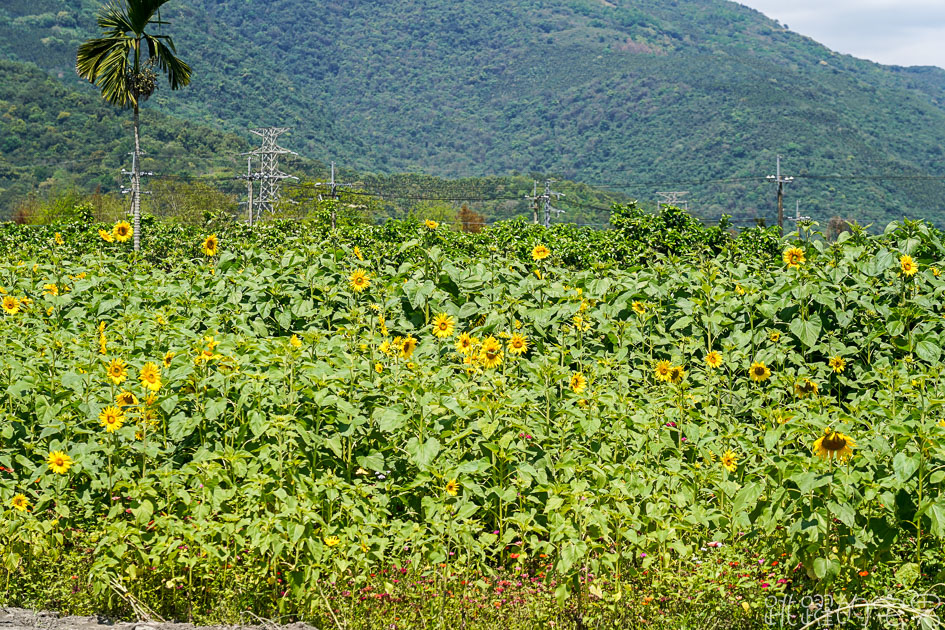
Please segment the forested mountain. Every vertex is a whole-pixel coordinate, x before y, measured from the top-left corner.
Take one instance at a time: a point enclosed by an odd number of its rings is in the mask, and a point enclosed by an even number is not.
[[[689,190],[694,211],[704,215],[773,216],[774,188],[763,180],[781,153],[787,174],[800,176],[788,188],[788,207],[801,200],[803,212],[822,220],[837,214],[867,223],[910,215],[945,221],[945,70],[887,67],[839,55],[748,8],[722,0],[398,0],[380,3],[336,0],[174,0],[162,15],[182,57],[194,66],[194,85],[182,91],[159,90],[148,107],[244,136],[248,126],[273,124],[293,128],[290,147],[310,157],[375,172],[419,171],[448,177],[537,172],[616,188],[648,200],[660,189]],[[76,45],[94,31],[94,15],[100,0],[7,0],[0,8],[0,56],[37,64],[64,82],[79,85],[73,69]]]

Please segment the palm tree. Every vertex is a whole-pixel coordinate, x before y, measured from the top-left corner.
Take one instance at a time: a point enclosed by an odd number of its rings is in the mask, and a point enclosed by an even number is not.
[[[160,18],[160,7],[170,0],[125,0],[102,6],[97,21],[105,36],[86,41],[78,48],[76,69],[79,75],[100,87],[104,99],[114,105],[134,108],[134,156],[132,174],[132,202],[134,226],[134,250],[140,249],[140,168],[139,105],[150,97],[156,88],[155,66],[166,75],[172,91],[190,84],[191,68],[175,55],[176,50],[170,36],[146,32],[150,27],[165,24]],[[144,63],[141,56],[146,45],[148,58]]]

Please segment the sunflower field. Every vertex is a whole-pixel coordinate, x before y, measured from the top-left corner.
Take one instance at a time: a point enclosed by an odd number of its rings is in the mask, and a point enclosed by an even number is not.
[[[192,235],[164,262],[130,256],[124,226],[44,236],[0,261],[0,511],[0,603],[232,622],[241,612],[332,627],[424,627],[518,619],[521,627],[653,627],[694,611],[746,628],[762,623],[768,597],[830,596],[840,602],[912,588],[936,593],[945,579],[945,391],[941,362],[945,328],[945,251],[937,230],[908,221],[879,235],[846,232],[837,240],[783,241],[775,256],[725,249],[576,266],[564,262],[554,242],[535,231],[523,255],[464,256],[429,239],[439,228],[413,223],[399,248],[354,231],[340,235],[299,234],[273,243],[228,243],[225,234]]]

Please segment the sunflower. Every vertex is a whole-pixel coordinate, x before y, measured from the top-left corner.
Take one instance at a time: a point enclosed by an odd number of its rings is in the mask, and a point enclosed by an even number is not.
[[[844,371],[846,364],[845,360],[839,356],[834,356],[829,359],[828,364],[830,368],[832,368],[835,373],[841,373]]]
[[[72,465],[73,462],[70,456],[61,451],[54,451],[49,453],[47,461],[48,466],[55,474],[65,474]]]
[[[54,235],[54,240],[55,244],[60,246],[64,244],[64,241],[62,235],[58,232],[57,231]]]
[[[15,509],[22,512],[27,511],[29,507],[29,503],[27,497],[22,494],[17,494],[11,499],[10,506]]]
[[[930,270],[932,273],[934,277],[939,277],[941,273],[940,269],[936,267],[931,267]]]
[[[797,247],[790,247],[783,252],[783,262],[790,268],[797,268],[806,261],[804,251]]]
[[[116,404],[123,407],[138,405],[138,400],[136,396],[131,392],[126,390],[119,393],[116,397]]]
[[[646,306],[642,302],[638,301],[634,301],[631,307],[634,312],[640,315],[646,314]]]
[[[424,223],[425,227],[430,230],[435,230],[437,229],[439,225],[436,221],[428,219],[424,221]]]
[[[856,448],[856,444],[854,440],[842,433],[834,431],[829,427],[824,430],[824,435],[819,438],[815,443],[813,449],[816,455],[826,460],[833,458],[844,460],[850,457],[853,453],[852,449]]]
[[[453,318],[446,313],[441,313],[435,317],[432,325],[433,327],[433,335],[438,338],[443,339],[452,336],[455,328],[455,322]]]
[[[154,363],[148,362],[143,367],[140,373],[140,379],[144,387],[152,391],[158,391],[161,387],[162,383],[161,382],[160,370]]]
[[[105,230],[99,229],[98,233],[101,239],[108,243],[114,242],[114,235],[110,232]]]
[[[5,313],[9,315],[13,315],[17,314],[20,310],[20,304],[18,300],[12,296],[8,295],[3,298],[2,303],[2,307]]]
[[[579,394],[583,392],[586,388],[587,383],[586,379],[582,373],[575,373],[571,376],[569,387],[575,394]]]
[[[383,373],[384,369],[384,367],[382,363],[378,362],[374,365],[375,372],[379,374]]]
[[[291,346],[295,348],[299,348],[302,346],[302,342],[296,334],[293,334],[290,338],[289,342]]]
[[[173,359],[176,355],[176,353],[172,351],[165,352],[163,359],[163,365],[165,369],[169,369],[172,363]]]
[[[817,384],[808,378],[804,378],[799,382],[795,384],[795,395],[799,398],[805,398],[809,396],[816,396],[819,392],[819,388]]]
[[[654,370],[657,380],[665,382],[669,382],[670,380],[671,363],[667,360],[662,360],[657,363]]]
[[[721,354],[717,351],[712,351],[706,355],[705,362],[709,368],[716,369],[722,366],[723,362],[723,358]]]
[[[340,543],[340,538],[337,536],[328,536],[324,538],[324,544],[329,547],[334,547]]]
[[[720,462],[723,467],[730,472],[734,473],[737,469],[737,461],[736,456],[733,452],[729,450],[724,453],[721,458]]]
[[[205,256],[211,257],[217,255],[219,243],[218,238],[214,233],[205,238],[201,246],[201,249]]]
[[[365,271],[361,269],[356,269],[349,277],[349,285],[355,292],[360,293],[370,286],[370,281]]]
[[[131,225],[126,221],[120,221],[113,228],[112,233],[115,240],[120,243],[127,242],[133,235],[133,230]]]
[[[741,296],[745,295],[746,292],[744,288],[738,283],[736,283],[735,288],[736,293]]]
[[[359,262],[364,260],[363,255],[359,247],[355,246],[353,251],[354,255],[358,258]]]
[[[521,355],[528,351],[528,345],[526,337],[518,333],[514,333],[508,341],[508,350],[510,354]]]
[[[540,261],[546,259],[550,255],[550,251],[544,244],[539,244],[534,247],[531,253],[531,256],[534,261]]]
[[[492,335],[483,341],[482,346],[480,350],[479,359],[483,366],[487,368],[494,368],[498,366],[502,363],[503,355],[502,345]]]
[[[59,289],[57,285],[52,283],[48,283],[43,286],[44,295],[57,296],[59,295]]]
[[[451,496],[457,496],[460,485],[456,479],[450,479],[445,486],[445,491]]]
[[[119,385],[125,381],[127,377],[126,363],[121,358],[115,358],[108,364],[107,371],[108,377],[114,384]]]
[[[903,255],[900,259],[900,264],[903,275],[909,277],[914,276],[918,271],[918,267],[913,260],[911,256],[907,255]]]
[[[456,344],[456,350],[461,354],[465,355],[472,351],[476,340],[467,333],[463,332],[458,338]]]
[[[111,433],[121,428],[125,419],[123,412],[116,407],[108,406],[99,413],[99,419],[100,425],[106,429],[106,432]]]
[[[417,347],[418,340],[411,335],[406,336],[400,344],[400,356],[403,358],[410,358]]]
[[[686,376],[686,372],[683,366],[673,366],[670,370],[669,376],[670,380],[673,384],[680,384],[685,380]]]
[[[771,372],[764,362],[754,362],[749,369],[749,374],[752,380],[756,382],[762,382],[770,378]]]
[[[778,331],[773,331],[769,333],[769,337],[770,341],[774,343],[778,343],[779,342],[781,337],[781,333]]]

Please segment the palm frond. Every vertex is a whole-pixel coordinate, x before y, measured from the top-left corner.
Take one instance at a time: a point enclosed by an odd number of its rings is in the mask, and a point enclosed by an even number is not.
[[[97,19],[97,24],[102,30],[112,34],[125,33],[123,34],[133,33],[137,34],[133,23],[128,14],[121,5],[111,3],[102,7]]]
[[[151,36],[144,36],[148,44],[150,58],[154,59],[157,65],[167,76],[171,89],[175,90],[190,84],[191,72],[190,66],[174,55],[173,44],[169,38],[166,39],[167,43]]]

